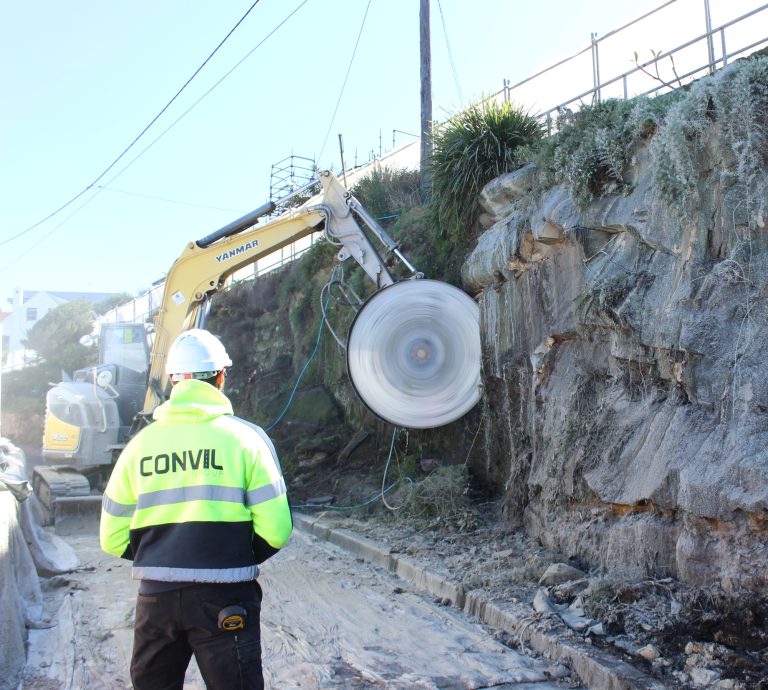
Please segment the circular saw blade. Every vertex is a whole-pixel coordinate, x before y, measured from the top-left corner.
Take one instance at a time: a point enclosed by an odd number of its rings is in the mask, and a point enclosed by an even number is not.
[[[480,378],[481,355],[478,305],[460,289],[439,281],[422,279],[396,283],[375,293],[358,313],[350,329],[347,350],[347,362],[350,379],[360,398],[376,415],[393,424],[408,428],[432,428],[445,425],[463,416],[478,402],[481,393]]]

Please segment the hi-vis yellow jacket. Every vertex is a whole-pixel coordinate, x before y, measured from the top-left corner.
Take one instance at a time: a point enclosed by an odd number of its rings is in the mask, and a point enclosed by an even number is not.
[[[108,553],[133,560],[133,579],[173,582],[240,582],[257,578],[258,564],[275,553],[286,543],[293,528],[282,471],[272,443],[260,428],[233,416],[230,400],[214,386],[200,380],[184,380],[174,385],[169,399],[154,411],[155,422],[135,436],[120,455],[104,493],[100,529],[101,548]]]

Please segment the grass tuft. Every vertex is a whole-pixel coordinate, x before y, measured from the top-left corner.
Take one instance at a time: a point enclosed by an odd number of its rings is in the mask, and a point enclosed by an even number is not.
[[[433,200],[441,236],[451,241],[462,241],[469,232],[477,214],[479,194],[483,187],[494,178],[520,167],[518,150],[525,149],[542,138],[544,129],[537,120],[517,106],[509,103],[502,104],[486,101],[457,114],[437,129],[434,135],[434,148],[430,166]]]

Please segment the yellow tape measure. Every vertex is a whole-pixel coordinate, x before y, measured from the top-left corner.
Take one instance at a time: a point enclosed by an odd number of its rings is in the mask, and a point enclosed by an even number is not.
[[[241,606],[234,605],[226,607],[219,612],[218,619],[218,628],[224,631],[232,632],[244,629],[247,616],[247,611]]]

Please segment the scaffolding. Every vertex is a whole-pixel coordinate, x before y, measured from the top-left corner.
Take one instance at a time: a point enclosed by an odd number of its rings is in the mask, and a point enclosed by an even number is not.
[[[270,200],[274,201],[286,196],[314,179],[317,168],[314,159],[292,155],[272,165],[270,179]]]

